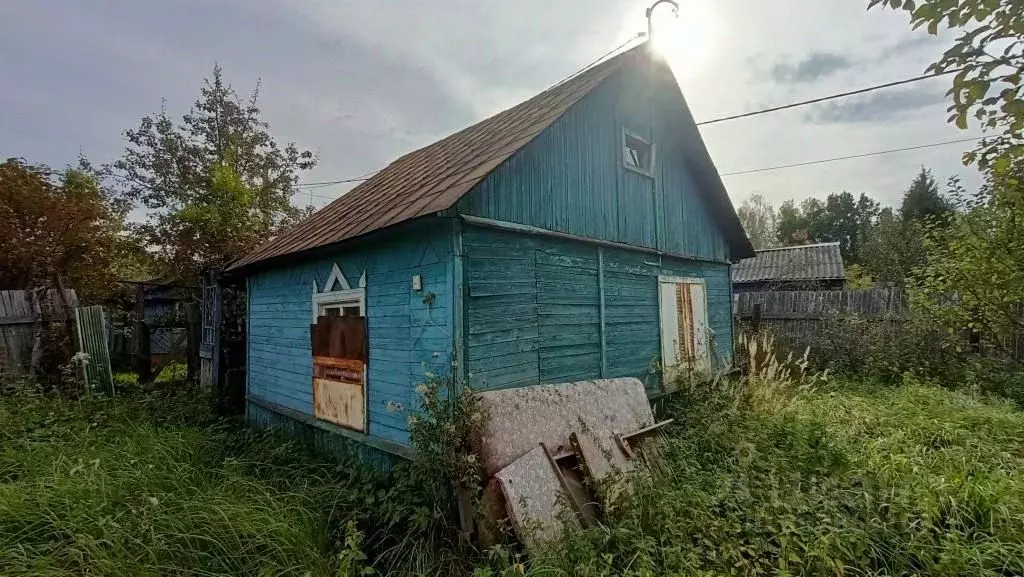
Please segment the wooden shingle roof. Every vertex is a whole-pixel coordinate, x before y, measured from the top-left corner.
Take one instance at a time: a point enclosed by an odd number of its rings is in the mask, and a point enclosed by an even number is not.
[[[418,217],[449,208],[501,163],[524,146],[625,63],[639,56],[643,44],[589,69],[543,92],[539,95],[432,144],[400,157],[369,179],[332,202],[308,218],[275,237],[232,265],[231,269],[241,268],[258,262],[339,242]]]
[[[341,242],[416,218],[448,209],[502,163],[525,146],[594,89],[620,69],[641,59],[650,58],[646,42],[583,71],[530,99],[430,145],[406,154],[308,218],[273,238],[230,266],[229,271],[247,268],[255,264]],[[744,256],[752,250],[713,165],[714,178],[711,187],[712,205],[729,230],[734,230],[741,248],[737,256]]]

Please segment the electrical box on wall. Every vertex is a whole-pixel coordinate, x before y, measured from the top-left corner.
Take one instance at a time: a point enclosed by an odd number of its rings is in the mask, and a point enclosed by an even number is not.
[[[417,291],[422,290],[422,279],[421,275],[417,274],[412,276],[412,290]]]

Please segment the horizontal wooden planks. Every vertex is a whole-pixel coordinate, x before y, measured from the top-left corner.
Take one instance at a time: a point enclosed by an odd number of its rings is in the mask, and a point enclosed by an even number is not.
[[[468,365],[473,386],[492,388],[595,378],[601,375],[600,291],[596,247],[580,242],[470,226],[465,228],[465,248],[468,261],[479,263],[467,269],[467,284],[492,290],[470,292],[465,316]],[[656,367],[660,357],[659,275],[703,278],[708,289],[709,323],[717,341],[717,350],[731,358],[732,340],[730,289],[727,265],[661,257],[647,253],[605,248],[604,272],[606,377],[637,376],[652,386],[657,383]],[[500,284],[480,276],[500,272],[503,254],[515,259],[517,275],[501,275],[505,294],[493,289]],[[532,268],[527,259],[531,250],[535,256]]]
[[[415,387],[428,371],[443,376],[451,367],[453,328],[451,260],[451,238],[447,226],[428,228],[405,227],[380,243],[350,251],[342,251],[260,272],[250,277],[249,304],[249,394],[312,416],[312,363],[309,328],[312,318],[312,292],[314,283],[323,292],[334,263],[339,266],[351,287],[357,287],[365,271],[368,354],[367,391],[368,436],[408,445],[408,417],[415,402]],[[412,290],[412,275],[420,275],[423,285],[421,292]]]

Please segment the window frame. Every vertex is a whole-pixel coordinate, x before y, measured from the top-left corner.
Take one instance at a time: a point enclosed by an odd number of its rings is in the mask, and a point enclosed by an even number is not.
[[[626,128],[622,128],[621,149],[622,163],[624,168],[635,173],[654,179],[655,175],[654,173],[656,165],[656,144],[653,140],[640,136]],[[627,144],[631,138],[646,145],[650,148],[650,152],[649,169],[645,169],[631,165],[630,160],[627,156],[629,148]]]
[[[366,301],[365,288],[358,288],[354,289],[346,289],[323,293],[317,293],[312,296],[312,322],[316,323],[322,309],[329,307],[338,307],[342,309],[342,315],[345,307],[358,306],[362,317],[366,317]]]

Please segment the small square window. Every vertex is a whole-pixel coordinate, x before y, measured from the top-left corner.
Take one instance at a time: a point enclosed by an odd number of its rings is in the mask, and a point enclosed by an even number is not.
[[[655,155],[654,144],[647,140],[634,135],[627,131],[623,131],[623,163],[626,168],[648,176],[653,176],[654,161]]]

